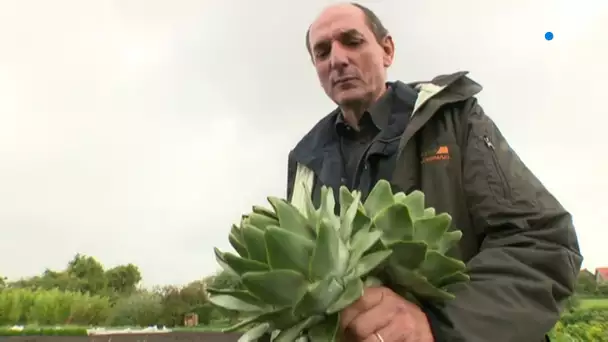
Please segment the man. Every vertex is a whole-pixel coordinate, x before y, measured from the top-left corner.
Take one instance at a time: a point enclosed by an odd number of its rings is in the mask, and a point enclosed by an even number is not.
[[[388,179],[396,190],[408,192],[418,189],[426,194],[427,205],[452,215],[455,227],[463,231],[461,243],[453,254],[467,262],[471,282],[451,288],[457,297],[443,306],[423,305],[422,309],[385,288],[368,289],[360,299],[340,315],[345,340],[366,342],[429,341],[506,342],[542,341],[558,319],[565,300],[571,295],[582,260],[571,216],[521,161],[489,117],[485,115],[474,97],[482,87],[467,77],[465,72],[435,78],[432,82],[409,84],[386,81],[386,70],[393,62],[395,48],[391,36],[373,12],[359,4],[340,4],[326,8],[310,26],[305,42],[324,91],[339,107],[316,124],[289,154],[288,199],[293,197],[294,182],[304,181],[311,186],[313,199],[318,203],[321,185],[331,186],[336,194],[341,185],[359,189],[365,197],[378,179]]]

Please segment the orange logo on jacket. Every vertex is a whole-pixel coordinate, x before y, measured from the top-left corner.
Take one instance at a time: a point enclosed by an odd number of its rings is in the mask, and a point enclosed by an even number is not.
[[[448,160],[450,159],[450,155],[448,146],[443,145],[438,148],[438,149],[424,153],[423,153],[422,157],[422,161],[421,161],[423,164],[433,162],[444,160]]]

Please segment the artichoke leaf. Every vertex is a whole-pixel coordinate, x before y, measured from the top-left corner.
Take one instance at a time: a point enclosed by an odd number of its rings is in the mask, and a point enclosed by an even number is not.
[[[251,224],[244,223],[241,229],[243,238],[248,254],[249,259],[263,263],[267,263],[266,243],[264,237],[264,231]]]
[[[345,274],[349,259],[349,251],[346,245],[340,238],[338,232],[325,221],[320,221],[316,243],[309,269],[309,274],[312,279],[322,279],[332,275],[336,275],[341,276]]]
[[[371,220],[366,216],[364,207],[361,201],[361,192],[357,190],[350,192],[347,187],[341,185],[340,190],[340,217],[344,217],[346,214],[348,209],[354,201],[357,203],[357,212],[353,221],[353,234],[360,228],[364,227],[367,222],[368,224]]]
[[[233,235],[236,240],[242,243],[243,243],[241,231],[240,226],[235,225],[237,224],[232,224],[230,232],[230,235]]]
[[[432,217],[436,215],[436,211],[435,208],[431,207],[424,209],[423,218]]]
[[[244,287],[253,295],[261,299],[265,304],[276,306],[291,306],[299,299],[306,290],[308,284],[304,276],[298,272],[290,270],[273,270],[265,272],[250,272],[243,274],[241,281]]]
[[[384,250],[368,254],[361,258],[355,269],[355,275],[358,277],[363,277],[377,268],[385,261],[390,257],[393,251],[391,250]]]
[[[239,276],[247,272],[254,271],[263,271],[268,270],[268,265],[255,261],[242,258],[231,253],[225,252],[221,252],[218,248],[214,248],[216,259],[219,265],[226,271],[232,274]]]
[[[304,317],[318,314],[322,314],[340,297],[344,290],[344,286],[333,277],[328,277],[317,282],[310,284],[306,292],[299,300],[295,306],[293,312],[294,316],[299,317]]]
[[[342,293],[338,299],[326,310],[326,314],[331,315],[342,311],[342,310],[358,300],[363,294],[364,290],[364,286],[363,281],[359,278],[354,278],[347,283]]]
[[[301,336],[303,331],[308,328],[322,321],[324,317],[316,315],[318,316],[311,316],[303,320],[297,324],[287,329],[281,331],[272,342],[293,342],[297,340]]]
[[[415,220],[423,217],[425,208],[425,197],[422,191],[416,190],[409,194],[402,200],[399,202],[407,206],[413,219]]]
[[[266,250],[267,259],[271,269],[288,269],[296,271],[303,274],[307,274],[312,254],[315,246],[313,242],[289,231],[278,227],[268,227],[264,234]]]
[[[397,284],[406,288],[417,298],[421,297],[430,300],[444,301],[453,299],[454,297],[451,293],[447,292],[432,285],[426,278],[415,271],[410,270],[403,267],[395,266],[390,269],[392,281]]]
[[[340,217],[344,217],[348,209],[354,201],[354,193],[357,191],[351,192],[350,192],[346,186],[341,186],[339,190],[339,192]]]
[[[229,327],[222,330],[223,333],[229,332],[233,332],[241,329],[247,326],[257,323],[270,323],[271,328],[275,328],[274,324],[276,320],[285,317],[291,317],[289,314],[290,311],[289,308],[284,308],[272,311],[264,312],[248,317],[237,323]],[[290,322],[289,326],[294,323]]]
[[[274,226],[279,225],[279,220],[260,214],[254,212],[254,213],[249,214],[245,220],[243,220],[242,224],[248,224],[252,225],[261,230],[265,230],[268,226]]]
[[[365,210],[361,201],[361,192],[357,191],[349,192],[345,186],[340,187],[340,217],[344,218],[354,214],[352,213],[348,213],[348,209],[355,203],[358,205],[352,220],[352,225],[346,229],[342,228],[342,239],[345,241],[352,238],[359,230],[369,228],[371,227],[371,219],[366,215]]]
[[[366,215],[362,206],[359,206],[359,209],[356,214],[352,225],[351,237],[355,235],[358,231],[365,229],[370,229],[372,225],[372,220],[367,216]]]
[[[252,207],[252,212],[258,214],[263,215],[267,217],[275,220],[278,221],[278,217],[274,211],[270,209],[263,206],[255,205],[253,206]]]
[[[414,235],[413,240],[426,242],[429,246],[430,249],[436,249],[443,236],[448,230],[451,224],[452,219],[450,215],[446,213],[443,213],[436,216],[427,218],[422,218],[414,222]]]
[[[304,191],[306,198],[304,201],[304,208],[299,208],[300,211],[307,220],[310,227],[314,228],[315,234],[316,234],[317,223],[318,219],[317,215],[317,211],[312,200],[312,196],[311,191],[308,187],[304,187]]]
[[[331,342],[338,341],[339,327],[339,314],[335,314],[328,316],[321,322],[311,327],[308,331],[309,342]]]
[[[373,221],[374,226],[383,232],[382,236],[382,240],[385,245],[390,246],[391,243],[402,240],[411,240],[413,237],[414,230],[413,222],[408,207],[400,203],[396,203],[385,208],[376,215]]]
[[[379,241],[382,235],[382,232],[377,230],[371,231],[368,229],[362,229],[355,234],[351,242],[351,254],[349,260],[348,271],[354,270],[352,269],[357,266],[362,256],[373,246]]]
[[[262,271],[268,270],[268,266],[266,264],[256,261],[240,257],[231,253],[227,252],[220,252],[218,249],[216,253],[216,260],[217,258],[219,263],[219,258],[232,270],[239,276],[247,272]]]
[[[271,327],[269,323],[265,322],[258,325],[250,329],[244,334],[239,338],[237,342],[255,342],[259,340],[263,335],[269,331]]]
[[[279,226],[305,238],[310,239],[314,239],[314,227],[309,226],[307,219],[302,214],[300,210],[285,200],[274,197],[269,197],[268,200],[272,205],[276,212],[279,219]]]
[[[223,289],[207,288],[207,293],[211,296],[218,296],[223,295],[230,296],[246,303],[263,308],[267,306],[265,303],[258,298],[247,291],[242,290],[228,289]]]
[[[237,253],[242,257],[248,257],[249,253],[243,242],[235,235],[231,233],[230,235],[229,233],[229,242],[230,244]]]
[[[364,203],[365,212],[370,218],[374,219],[377,214],[384,209],[395,203],[394,197],[392,193],[391,186],[389,182],[385,180],[379,180],[370,192],[367,198]]]
[[[446,254],[449,251],[456,246],[462,237],[462,232],[459,230],[456,230],[445,233],[439,242],[437,246],[437,251],[442,254]]]
[[[397,204],[397,202],[402,202],[406,197],[405,193],[403,192],[399,192],[395,194],[394,195],[394,200]]]
[[[466,265],[461,261],[447,256],[431,250],[427,252],[426,259],[422,263],[419,270],[421,275],[425,276],[432,283],[437,281],[447,275],[466,270]]]
[[[340,229],[340,219],[335,215],[335,211],[336,205],[333,189],[325,186],[323,186],[321,190],[321,204],[317,212],[319,224],[324,222],[327,226],[328,225],[337,231]]]
[[[441,288],[460,283],[468,282],[470,280],[470,276],[463,272],[456,272],[452,274],[451,274],[439,279],[435,285]]]
[[[418,268],[425,260],[427,253],[427,246],[424,242],[416,241],[398,241],[390,246],[393,252],[391,258],[391,264],[395,264],[405,268],[413,270]]]
[[[349,206],[346,209],[343,215],[341,213],[341,217],[340,236],[343,242],[349,243],[351,238],[352,231],[355,218],[359,210],[359,206],[361,193],[356,191]],[[341,190],[341,196],[344,192],[342,190],[347,188],[342,186]],[[342,208],[342,202],[341,204],[341,210]]]
[[[244,312],[260,312],[264,311],[265,307],[249,303],[238,298],[234,296],[226,294],[210,295],[209,300],[212,304],[223,308],[228,310]]]

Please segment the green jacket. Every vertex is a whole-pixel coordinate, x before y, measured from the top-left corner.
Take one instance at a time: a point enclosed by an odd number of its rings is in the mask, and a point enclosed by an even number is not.
[[[360,181],[356,186],[366,195],[378,179],[388,179],[394,187],[407,193],[417,189],[424,192],[428,206],[435,207],[437,212],[449,212],[453,218],[453,227],[464,231],[459,248],[450,253],[466,261],[471,282],[451,288],[457,297],[443,306],[428,310],[436,341],[497,342],[511,342],[542,341],[558,320],[566,299],[572,295],[582,259],[571,216],[522,162],[490,118],[485,114],[475,98],[483,87],[466,76],[467,72],[459,72],[451,75],[440,76],[427,83],[406,84],[397,82],[391,84],[400,101],[393,114],[391,125],[380,133],[360,162]],[[288,198],[296,199],[303,194],[292,193],[294,181],[305,181],[313,190],[313,199],[318,200],[320,185],[328,185],[337,189],[340,185],[341,170],[338,141],[333,133],[333,123],[338,112],[334,111],[319,122],[289,154],[288,181]],[[406,111],[408,104],[415,108]]]

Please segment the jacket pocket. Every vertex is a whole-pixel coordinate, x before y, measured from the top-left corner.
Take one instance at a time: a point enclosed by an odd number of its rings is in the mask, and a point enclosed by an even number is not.
[[[487,186],[493,194],[494,199],[498,202],[510,201],[512,195],[511,186],[507,177],[501,164],[499,155],[493,140],[488,134],[484,134],[475,137],[479,140],[478,149],[480,156],[483,160],[484,167],[488,170],[486,180]]]
[[[494,170],[500,179],[501,189],[502,187],[502,193],[505,198],[512,198],[511,187],[508,177],[506,175],[500,163],[499,157],[498,157],[496,149],[492,141],[488,135],[484,135],[482,138],[484,142],[488,149],[490,149],[490,153],[492,157],[490,161]]]

